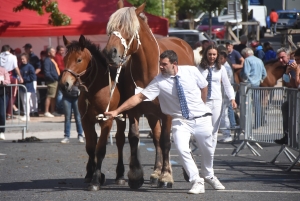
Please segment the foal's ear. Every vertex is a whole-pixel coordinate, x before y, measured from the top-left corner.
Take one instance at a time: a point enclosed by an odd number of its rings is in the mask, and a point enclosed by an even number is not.
[[[86,40],[84,36],[82,34],[79,39],[79,42],[81,49],[82,52],[85,47]]]
[[[69,45],[70,43],[63,34],[63,41],[65,46]]]
[[[117,4],[118,4],[118,9],[123,8],[124,7],[124,3],[123,0],[119,0]]]
[[[146,4],[146,2],[145,2],[137,8],[136,9],[135,11],[137,15],[138,15],[144,11]]]

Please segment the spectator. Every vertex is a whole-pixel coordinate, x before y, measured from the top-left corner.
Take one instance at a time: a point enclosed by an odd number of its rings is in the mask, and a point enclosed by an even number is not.
[[[30,100],[32,97],[32,95],[36,93],[34,87],[34,83],[32,83],[36,80],[36,76],[34,67],[29,63],[28,64],[29,59],[29,55],[27,53],[23,53],[22,55],[21,53],[21,58],[22,64],[20,70],[22,76],[24,81],[23,84],[24,84],[27,91],[27,93],[23,87],[22,88],[21,86],[19,91],[23,107],[24,111],[24,116],[19,120],[26,121],[30,121]]]
[[[272,8],[270,14],[271,30],[270,29],[271,34],[277,35],[276,34],[276,33],[277,29],[276,31],[277,26],[278,16],[277,12],[273,9]]]
[[[19,69],[17,64],[17,60],[16,56],[10,53],[11,48],[10,47],[9,45],[3,45],[1,50],[0,59],[0,66],[4,67],[8,72],[10,74],[10,78],[11,84],[14,84],[23,83],[23,80]],[[13,117],[12,112],[14,103],[16,98],[17,92],[17,87],[15,86],[13,86],[10,92],[13,94],[9,94],[7,112],[7,119],[12,119]]]
[[[44,112],[45,117],[53,117],[55,116],[50,113],[53,113],[55,108],[55,100],[60,72],[56,63],[54,59],[55,55],[56,52],[54,48],[48,46],[47,51],[47,56],[44,61],[44,74],[46,82],[47,88],[47,97],[45,101],[45,114]]]
[[[234,96],[234,91],[232,86],[229,80],[225,67],[221,63],[219,59],[219,52],[215,46],[208,46],[205,51],[199,68],[202,75],[207,79],[208,83],[208,89],[206,105],[211,109],[212,113],[212,120],[213,130],[212,134],[213,140],[213,149],[215,150],[217,142],[217,136],[219,128],[220,122],[222,103],[221,85],[223,86],[227,96],[231,103],[233,108],[235,108],[236,104]]]
[[[264,48],[265,55],[263,59],[264,64],[265,63],[271,60],[276,59],[276,55],[277,56],[275,51],[273,49],[270,43],[271,42],[265,42],[263,45],[263,50]]]
[[[63,46],[59,45],[58,45],[56,50],[55,61],[57,64],[60,71],[60,73],[61,75],[65,68],[64,63],[64,62],[63,58],[65,53],[65,48]],[[63,96],[62,92],[58,86],[56,98],[56,108],[54,113],[52,114],[59,117],[63,112],[63,101],[62,103]],[[61,77],[62,76],[59,76],[59,81]]]
[[[281,48],[277,50],[277,57],[282,64],[283,65],[287,66],[285,74],[283,75],[283,79],[285,83],[285,86],[291,88],[299,88],[300,82],[300,77],[299,79],[300,73],[300,67],[299,69],[300,61],[300,48],[297,49],[294,54],[295,60],[290,60],[290,51],[285,48]],[[283,138],[275,140],[275,143],[280,144],[287,144],[288,142],[288,134],[289,132],[288,127],[289,109],[289,105],[288,101],[286,101],[281,105],[283,124]]]
[[[9,91],[5,91],[4,87],[6,86],[4,85],[10,84],[10,75],[9,75],[7,70],[1,66],[0,67],[0,140],[5,140],[5,134],[4,136],[5,131],[5,127],[1,127],[1,126],[5,126],[6,116],[6,107],[8,102],[7,101],[8,96],[7,93]]]
[[[65,118],[64,125],[64,134],[65,132],[64,139],[60,142],[63,143],[69,143],[70,133],[71,124],[72,114],[72,110],[74,113],[74,118],[76,123],[76,127],[78,135],[78,139],[80,143],[84,143],[83,136],[83,131],[81,121],[81,117],[79,112],[77,102],[78,104],[78,99],[80,92],[80,91],[76,85],[73,85],[70,92],[65,92],[63,95],[64,114]]]
[[[24,45],[25,54],[26,52],[29,56],[29,63],[34,67],[36,75],[40,73],[41,71],[41,66],[39,58],[33,53],[31,44],[28,43]],[[38,105],[37,92],[38,94],[37,87],[37,76],[35,76],[35,81],[34,79],[33,84],[35,92],[31,94],[30,103],[30,116],[37,117],[39,116],[38,109]]]
[[[224,89],[222,86],[222,97],[223,99],[221,117],[221,121],[220,126],[224,128],[224,127],[227,128],[235,128],[236,124],[235,118],[234,111],[231,104],[230,105],[230,101],[227,96],[224,95]],[[234,81],[232,69],[228,62],[227,61],[227,53],[221,51],[220,54],[219,59],[221,63],[225,68],[227,73],[228,78],[231,84],[234,84]],[[232,141],[230,129],[225,129],[227,130],[222,130],[223,137],[219,140],[217,141],[220,142],[230,142]]]
[[[245,58],[244,66],[241,72],[241,76],[244,80],[245,82],[249,82],[251,85],[251,87],[259,87],[261,82],[266,78],[267,74],[263,62],[259,59],[253,55],[253,50],[249,48],[245,48],[242,52],[242,53]],[[260,91],[254,91],[253,94],[253,104],[255,107],[255,119],[254,128],[257,128],[263,125],[264,121],[263,115],[261,114],[262,110],[261,111],[260,96]]]
[[[201,41],[202,51],[201,49],[200,54],[202,57],[205,50],[210,44],[211,43],[207,40],[202,40],[204,41]]]
[[[250,43],[250,47],[251,46],[254,53],[254,57],[255,56],[263,61],[265,54],[263,50],[263,48],[259,42],[260,41],[254,40]]]
[[[45,85],[44,70],[44,60],[47,56],[47,51],[44,50],[40,52],[40,58],[41,70],[37,75],[37,81],[38,85]],[[38,91],[37,95],[38,97],[39,111],[43,111],[44,114],[45,108],[45,101],[47,93],[47,89],[43,88],[39,88]]]
[[[233,46],[233,49],[237,51],[241,54],[242,50],[247,47],[248,39],[249,38],[245,35],[242,35],[240,38],[240,44],[236,45]]]

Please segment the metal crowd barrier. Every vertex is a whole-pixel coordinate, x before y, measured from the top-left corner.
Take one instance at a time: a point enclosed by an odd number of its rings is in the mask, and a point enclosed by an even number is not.
[[[242,82],[240,90],[241,107],[240,110],[240,121],[241,127],[246,137],[233,154],[235,157],[246,145],[255,156],[260,156],[259,152],[255,148],[251,146],[249,142],[254,142],[261,150],[262,148],[258,143],[275,143],[274,140],[279,139],[283,137],[282,114],[281,108],[283,103],[287,101],[289,109],[289,125],[288,144],[282,146],[276,156],[271,162],[274,163],[277,157],[283,152],[293,164],[286,170],[288,171],[299,161],[300,157],[299,131],[300,115],[299,111],[300,105],[300,92],[296,89],[290,89],[283,87],[274,88],[264,87],[252,87],[248,84]],[[299,153],[298,157],[295,157],[288,148],[293,149]]]
[[[5,128],[5,129],[9,128],[13,129],[17,128],[21,128],[22,134],[22,139],[25,139],[26,135],[26,132],[28,128],[28,117],[26,114],[26,121],[21,121],[20,118],[24,116],[20,116],[21,101],[19,93],[16,94],[16,98],[15,100],[19,108],[19,113],[16,115],[14,114],[13,107],[11,107],[11,112],[10,110],[11,116],[11,118],[10,119],[6,119],[5,126],[1,125],[0,126],[1,128]],[[5,113],[5,117],[6,117],[8,102],[9,101],[10,101],[14,93],[14,87],[16,87],[18,93],[21,87],[22,88],[24,89],[26,94],[27,94],[27,90],[25,86],[20,84],[9,84],[4,87],[4,105],[1,105],[0,107],[3,107],[4,111],[6,111]],[[25,106],[24,110],[27,111],[27,104],[25,104]]]

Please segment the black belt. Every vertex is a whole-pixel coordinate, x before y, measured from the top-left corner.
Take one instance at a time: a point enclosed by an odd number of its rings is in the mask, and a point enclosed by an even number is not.
[[[192,119],[195,119],[209,116],[212,116],[212,113],[205,113],[205,114],[201,116],[197,116]]]

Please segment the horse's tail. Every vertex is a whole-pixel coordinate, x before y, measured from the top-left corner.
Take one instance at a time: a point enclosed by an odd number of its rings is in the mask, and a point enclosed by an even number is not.
[[[202,49],[202,47],[199,47],[193,50],[194,56],[194,60],[195,66],[196,66],[200,65],[202,57],[200,54],[200,52]]]

